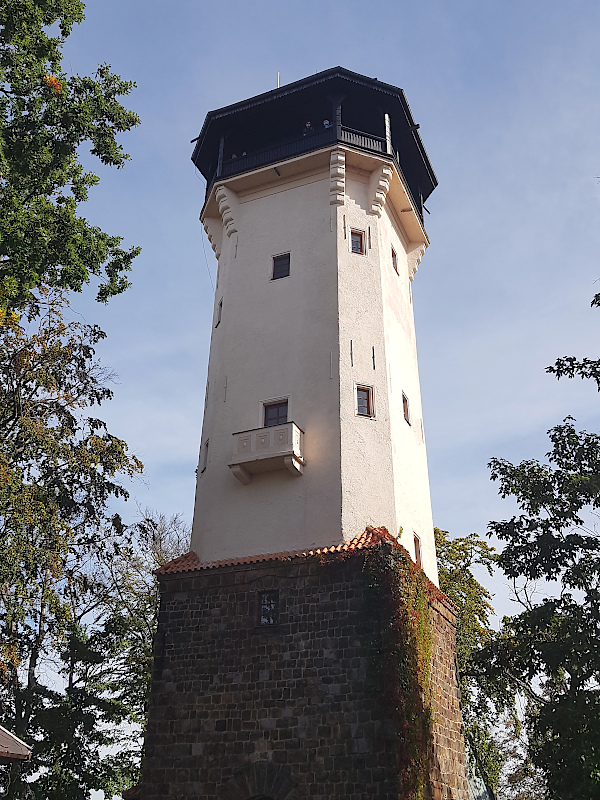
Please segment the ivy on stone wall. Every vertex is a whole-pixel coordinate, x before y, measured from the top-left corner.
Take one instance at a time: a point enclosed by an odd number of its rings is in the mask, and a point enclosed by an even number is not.
[[[430,606],[435,589],[422,570],[413,563],[407,551],[389,537],[391,541],[382,541],[375,547],[366,552],[365,561],[372,601],[380,622],[378,640],[372,648],[373,669],[379,677],[384,707],[392,719],[396,742],[397,769],[399,778],[399,796],[407,800],[423,800],[429,779],[433,716],[432,711],[430,674],[433,634]]]

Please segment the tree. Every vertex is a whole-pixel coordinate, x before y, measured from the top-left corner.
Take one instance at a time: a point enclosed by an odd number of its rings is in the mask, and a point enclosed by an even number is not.
[[[87,798],[94,787],[111,793],[129,784],[135,764],[133,733],[124,749],[123,740],[141,719],[136,701],[121,691],[115,669],[125,645],[107,623],[110,588],[104,566],[131,545],[131,532],[108,508],[112,499],[128,497],[121,476],[133,476],[143,468],[123,441],[110,434],[103,422],[85,411],[111,398],[108,375],[93,354],[104,333],[96,326],[71,322],[67,291],[79,291],[94,278],[98,300],[104,301],[127,288],[126,274],[139,248],[122,249],[120,237],[110,236],[77,214],[99,177],[84,169],[78,155],[85,142],[103,165],[121,167],[127,158],[116,136],[140,123],[137,117],[117,101],[135,86],[117,77],[106,64],[99,67],[96,77],[67,76],[61,65],[62,48],[73,27],[84,19],[81,0],[5,0],[0,9],[0,713],[12,729],[34,745],[32,763],[0,768],[0,784],[8,798]],[[106,749],[118,739],[121,748],[116,756]]]
[[[439,574],[440,588],[458,608],[456,638],[458,673],[465,730],[465,734],[483,772],[487,785],[496,791],[504,760],[496,741],[497,705],[510,706],[513,700],[512,696],[503,696],[501,703],[494,690],[483,680],[474,675],[472,667],[474,657],[494,636],[489,620],[494,611],[491,603],[492,595],[475,577],[472,569],[479,567],[491,575],[497,560],[495,549],[473,532],[468,537],[451,539],[449,532],[434,528]]]
[[[175,514],[170,517],[147,508],[138,523],[132,527],[130,546],[121,552],[118,558],[107,561],[104,565],[104,580],[108,590],[103,604],[106,631],[120,642],[120,648],[112,666],[120,687],[119,698],[135,707],[137,716],[145,729],[152,673],[154,640],[157,629],[160,597],[158,584],[154,571],[178,556],[188,552],[191,532],[181,515]]]
[[[104,335],[98,327],[64,320],[69,307],[61,293],[42,291],[36,309],[27,320],[12,320],[0,327],[0,700],[2,714],[16,734],[33,742],[34,758],[29,765],[14,765],[0,775],[7,798],[23,796],[26,778],[37,772],[37,780],[29,786],[35,798],[85,798],[90,788],[109,788],[125,781],[128,768],[115,760],[98,758],[98,746],[109,745],[119,724],[134,717],[134,709],[115,694],[115,687],[107,680],[106,661],[117,645],[98,625],[98,609],[105,600],[106,586],[100,579],[102,563],[119,555],[130,539],[119,517],[108,513],[108,500],[128,497],[120,475],[133,476],[143,468],[124,442],[110,434],[101,420],[84,415],[87,408],[112,397],[106,383],[108,376],[94,357],[94,347]],[[93,636],[86,632],[96,613]]]
[[[0,309],[21,309],[35,299],[35,289],[44,286],[78,291],[95,275],[99,280],[97,299],[104,301],[129,286],[125,276],[139,248],[121,249],[121,238],[107,234],[77,214],[78,205],[87,198],[90,188],[99,182],[97,175],[83,169],[78,153],[79,146],[89,141],[92,153],[105,165],[121,167],[128,157],[115,136],[139,124],[138,117],[118,103],[118,98],[129,93],[134,85],[113,74],[107,64],[99,67],[95,78],[66,75],[61,64],[61,49],[73,26],[84,19],[82,0],[4,0],[0,7]]]
[[[515,584],[516,597],[524,611],[504,619],[500,634],[486,646],[479,658],[480,670],[499,685],[509,683],[528,700],[525,721],[530,759],[545,777],[548,796],[557,800],[591,800],[600,794],[600,543],[594,520],[600,505],[600,435],[576,429],[573,419],[569,417],[548,432],[551,444],[545,463],[532,458],[515,465],[504,459],[494,458],[490,463],[492,479],[498,481],[501,497],[514,497],[520,513],[509,519],[490,523],[488,531],[506,544],[497,563]],[[599,387],[600,361],[564,357],[547,370],[561,377],[593,378]],[[600,305],[598,294],[592,304]]]

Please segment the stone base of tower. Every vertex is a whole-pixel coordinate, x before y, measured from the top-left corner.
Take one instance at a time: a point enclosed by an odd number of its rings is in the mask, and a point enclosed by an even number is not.
[[[160,571],[161,605],[140,798],[148,800],[288,800],[294,798],[364,800],[405,800],[399,773],[406,767],[398,759],[398,720],[384,702],[383,675],[378,672],[377,643],[381,641],[380,620],[364,566],[368,548],[399,547],[386,532],[369,529],[363,537],[327,552],[283,554],[246,559],[243,563],[199,564],[193,553],[176,560]],[[455,669],[455,611],[444,595],[431,586],[432,652],[431,666],[432,720],[424,798],[468,800],[465,754]]]

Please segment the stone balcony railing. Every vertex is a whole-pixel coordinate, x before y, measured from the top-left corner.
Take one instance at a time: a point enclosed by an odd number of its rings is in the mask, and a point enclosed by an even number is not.
[[[303,442],[304,433],[293,421],[281,425],[234,433],[233,454],[228,466],[237,479],[243,484],[249,484],[253,474],[285,469],[296,476],[301,475],[304,469]]]

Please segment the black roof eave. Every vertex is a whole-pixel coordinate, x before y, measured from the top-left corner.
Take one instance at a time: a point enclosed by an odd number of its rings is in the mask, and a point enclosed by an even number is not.
[[[302,90],[336,78],[340,78],[392,96],[398,99],[406,118],[408,125],[411,129],[413,139],[430,179],[432,183],[432,190],[439,184],[415,124],[409,104],[402,89],[338,66],[283,86],[230,105],[208,112],[192,153],[192,160],[197,167],[198,156],[208,132],[210,124],[231,115],[292,94]]]

